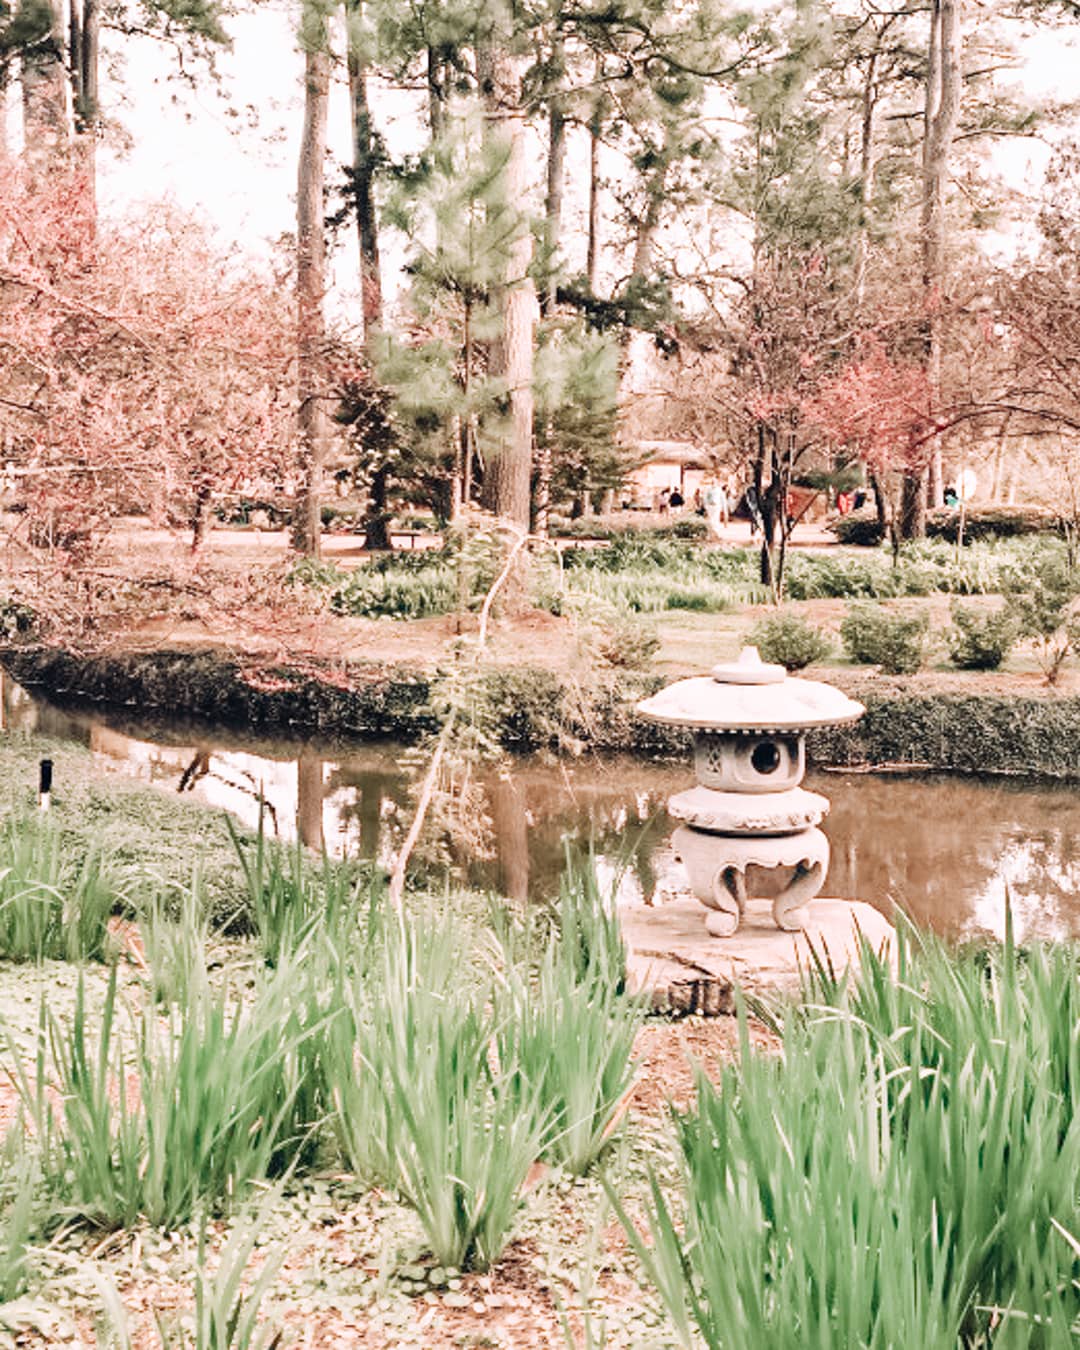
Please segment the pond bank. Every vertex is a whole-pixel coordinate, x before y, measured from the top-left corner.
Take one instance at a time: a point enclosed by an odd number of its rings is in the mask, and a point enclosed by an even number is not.
[[[235,656],[222,650],[121,652],[82,656],[57,648],[24,645],[0,652],[4,667],[20,683],[59,703],[138,710],[141,720],[188,718],[280,734],[347,740],[386,738],[414,741],[437,725],[429,700],[439,669],[376,662],[286,664]],[[913,765],[961,773],[1034,775],[1063,781],[1080,780],[1080,698],[1040,690],[1006,691],[978,678],[944,684],[932,674],[890,678],[859,671],[830,669],[816,672],[866,704],[867,714],[856,726],[818,731],[809,737],[810,758],[822,766]],[[666,681],[658,673],[612,670],[585,685],[547,667],[526,665],[494,666],[484,676],[492,715],[504,745],[518,752],[569,742],[588,749],[660,756],[684,753],[684,734],[646,724],[634,715],[634,704]]]

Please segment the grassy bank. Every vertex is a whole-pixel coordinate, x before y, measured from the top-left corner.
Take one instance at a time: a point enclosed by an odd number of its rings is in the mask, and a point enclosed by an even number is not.
[[[410,895],[400,918],[389,911],[382,887],[328,862],[321,868],[257,838],[231,838],[230,898],[248,914],[253,937],[225,943],[215,932],[199,867],[166,908],[152,879],[172,866],[172,848],[157,848],[154,827],[170,829],[196,865],[208,812],[156,813],[163,799],[140,788],[62,790],[87,767],[81,755],[58,754],[56,813],[34,811],[26,784],[1,805],[3,827],[24,841],[17,867],[0,870],[0,1343],[176,1347],[243,1350],[272,1343],[261,1323],[282,1325],[284,1343],[449,1346],[501,1327],[493,1344],[561,1344],[560,1310],[581,1302],[575,1279],[590,1264],[590,1236],[610,1213],[597,1167],[639,1189],[645,1139],[630,1138],[627,1114],[642,1007],[624,994],[621,940],[588,876],[571,879],[547,911],[520,915],[476,895]],[[61,935],[105,920],[72,875],[42,871],[43,843],[60,837],[75,851],[94,849],[128,932],[87,946],[78,962],[27,949],[24,935],[53,933],[37,921],[47,911]],[[625,1257],[606,1314],[617,1344],[641,1344],[664,1319]],[[28,777],[46,743],[27,743],[4,761],[11,778]],[[122,857],[97,818],[80,829],[79,812],[93,799],[127,841]]]
[[[0,823],[36,816],[39,761],[49,757],[55,767],[49,821],[56,831],[64,876],[74,876],[95,853],[108,859],[118,877],[159,883],[163,888],[189,886],[196,862],[210,913],[222,921],[235,911],[243,879],[222,813],[167,793],[146,789],[120,775],[104,774],[88,750],[34,736],[10,733],[0,737]]]

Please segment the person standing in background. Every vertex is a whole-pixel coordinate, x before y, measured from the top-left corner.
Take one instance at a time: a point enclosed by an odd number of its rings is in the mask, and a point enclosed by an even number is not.
[[[722,537],[722,522],[726,523],[727,516],[726,505],[726,496],[723,488],[715,482],[710,482],[704,492],[704,510],[710,529],[718,539]]]

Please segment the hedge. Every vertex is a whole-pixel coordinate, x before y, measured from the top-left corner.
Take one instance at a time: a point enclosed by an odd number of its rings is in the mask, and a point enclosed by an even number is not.
[[[983,539],[1010,538],[1036,534],[1063,535],[1061,517],[1046,508],[1032,505],[986,505],[969,507],[964,516],[964,538],[967,543]],[[875,509],[866,507],[833,520],[827,526],[841,544],[860,546],[875,546],[881,543],[883,535]],[[956,542],[960,526],[960,509],[953,507],[931,510],[927,515],[926,529],[927,537]]]
[[[16,680],[58,702],[107,706],[144,728],[186,719],[247,731],[318,733],[327,740],[415,739],[435,726],[428,704],[432,673],[410,668],[355,664],[333,672],[246,663],[224,654],[171,651],[83,658],[59,650],[38,647],[7,650],[2,662]],[[860,677],[836,680],[867,706],[866,716],[853,726],[815,731],[807,740],[811,759],[825,765],[921,764],[967,774],[1025,774],[1080,780],[1080,697],[1014,697],[991,693],[943,693],[920,689],[918,676],[875,685]],[[502,740],[509,750],[527,751],[568,741],[598,751],[628,751],[652,757],[686,756],[688,734],[642,721],[634,712],[635,703],[665,683],[658,675],[619,671],[584,688],[541,666],[492,667],[486,677]]]

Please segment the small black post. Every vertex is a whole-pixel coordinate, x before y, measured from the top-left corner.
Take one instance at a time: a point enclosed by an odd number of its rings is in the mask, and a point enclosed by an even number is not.
[[[39,770],[39,795],[38,802],[40,810],[44,811],[50,808],[53,771],[53,761],[49,759],[41,759]]]

